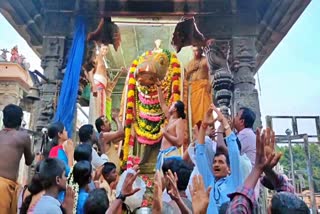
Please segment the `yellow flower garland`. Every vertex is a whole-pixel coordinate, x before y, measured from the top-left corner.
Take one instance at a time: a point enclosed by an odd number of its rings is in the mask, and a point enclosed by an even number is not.
[[[127,93],[128,103],[127,101],[126,124],[128,120],[129,121],[125,128],[125,136],[123,148],[123,164],[128,160],[129,155],[132,155],[133,151],[133,145],[129,146],[132,135],[131,134],[132,128],[131,124],[134,118],[133,113],[133,108],[139,108],[135,110],[137,110],[146,113],[150,115],[154,115],[163,114],[161,109],[146,109],[141,105],[135,106],[134,102],[134,98],[137,92],[137,87],[139,87],[139,91],[148,99],[148,95],[143,93],[144,90],[150,92],[150,89],[146,89],[145,87],[139,85],[134,78],[134,73],[137,67],[140,63],[144,61],[144,57],[152,52],[148,51],[141,55],[138,59],[134,60],[129,70],[128,92]],[[171,53],[170,64],[167,72],[161,87],[163,91],[167,93],[167,105],[170,106],[172,102],[176,101],[180,99],[180,76],[181,70],[179,61],[176,54]],[[133,127],[136,134],[150,140],[157,140],[161,138],[162,134],[161,132],[153,134],[141,130],[139,126],[140,126],[150,131],[152,127],[148,125],[143,122],[135,122]],[[173,90],[178,86],[178,92]],[[176,79],[172,81],[172,78],[176,75]],[[132,110],[128,113],[129,108]],[[166,125],[167,121],[164,122]]]

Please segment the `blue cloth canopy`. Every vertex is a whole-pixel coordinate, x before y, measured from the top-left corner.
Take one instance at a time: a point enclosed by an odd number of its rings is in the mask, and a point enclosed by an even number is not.
[[[85,25],[83,17],[77,17],[75,28],[74,36],[71,49],[70,50],[66,69],[63,80],[57,107],[57,112],[56,110],[54,121],[59,121],[63,123],[68,133],[68,137],[72,137],[73,129],[73,124],[74,116],[76,109],[76,105],[78,93],[80,74],[83,58],[85,47],[85,42],[86,36],[85,29]]]

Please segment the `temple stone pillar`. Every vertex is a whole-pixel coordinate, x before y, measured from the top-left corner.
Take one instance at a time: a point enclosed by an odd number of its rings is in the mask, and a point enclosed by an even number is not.
[[[225,41],[221,42],[217,42],[213,40],[207,44],[204,50],[208,62],[211,79],[213,79],[214,99],[214,103],[219,107],[221,111],[224,115],[229,116],[230,112],[229,112],[232,96],[233,77],[229,69],[227,57],[230,48],[229,43]]]
[[[47,127],[51,122],[54,116],[55,111],[59,92],[60,88],[59,88],[61,80],[61,70],[63,65],[64,59],[65,37],[57,36],[45,36],[43,42],[43,54],[41,60],[41,65],[44,70],[43,74],[47,79],[47,81],[42,81],[40,88],[40,100],[37,108],[38,110],[35,116],[35,128],[37,132],[41,132],[43,128],[47,128]],[[42,138],[35,140],[34,145],[35,152],[39,152],[42,140]]]
[[[251,109],[255,112],[256,116],[256,120],[253,128],[261,127],[262,126],[260,109],[259,102],[258,92],[255,88],[255,79],[254,79],[256,59],[255,38],[254,36],[250,37],[246,37],[232,37],[232,46],[233,64],[232,68],[234,79],[234,87],[233,100],[232,111],[234,115],[241,107],[247,107]]]

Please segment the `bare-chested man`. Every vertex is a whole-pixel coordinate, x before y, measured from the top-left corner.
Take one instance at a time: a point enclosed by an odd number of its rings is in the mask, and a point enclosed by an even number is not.
[[[169,109],[167,105],[166,106],[161,87],[160,81],[157,83],[158,95],[159,99],[162,110],[164,112],[165,116],[168,120],[167,126],[162,129],[163,136],[161,144],[160,152],[159,152],[156,165],[156,169],[161,169],[164,159],[176,158],[177,159],[182,159],[179,153],[178,148],[182,146],[184,139],[185,125],[183,119],[185,119],[184,106],[183,102],[179,101],[173,102]]]
[[[16,181],[18,177],[18,173],[20,160],[23,154],[25,158],[25,165],[31,165],[34,158],[34,156],[31,151],[31,140],[28,134],[24,131],[19,130],[22,121],[23,113],[22,109],[18,106],[11,104],[6,106],[3,110],[3,120],[4,128],[0,132],[0,194],[1,198],[0,203],[0,207],[1,213],[6,214],[17,213],[17,197],[18,185]]]
[[[120,160],[118,154],[114,144],[124,139],[124,132],[123,128],[116,111],[115,113],[114,111],[112,116],[115,120],[117,124],[117,131],[112,131],[111,128],[111,123],[106,117],[102,116],[97,119],[96,118],[95,125],[97,130],[100,134],[99,137],[99,141],[101,149],[103,154],[105,154],[108,162],[113,162],[117,167],[118,172],[120,168]],[[104,158],[104,155],[100,156]]]
[[[189,84],[189,90],[190,90],[188,99],[191,105],[192,121],[192,127],[201,120],[202,120],[210,105],[212,102],[212,86],[209,77],[209,70],[206,57],[202,56],[203,51],[202,51],[201,47],[193,47],[193,51],[194,57],[189,63],[187,67],[185,76]]]
[[[93,124],[96,118],[102,116],[106,116],[111,121],[111,112],[112,102],[111,98],[112,92],[122,72],[118,72],[113,78],[110,78],[107,61],[106,57],[109,51],[108,45],[101,44],[99,51],[94,60],[94,68],[88,72],[88,79],[91,85],[92,94],[90,97],[90,99],[89,122]]]

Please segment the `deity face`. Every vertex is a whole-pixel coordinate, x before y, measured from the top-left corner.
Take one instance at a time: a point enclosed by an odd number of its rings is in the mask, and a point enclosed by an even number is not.
[[[102,56],[106,56],[109,50],[108,46],[104,45],[102,45],[100,49],[100,53]]]
[[[136,69],[135,75],[137,82],[141,85],[146,86],[150,86],[155,84],[158,78],[161,82],[161,80],[163,80],[165,76],[169,66],[169,60],[166,54],[164,53],[155,53],[152,55],[148,55],[141,59],[140,60],[139,64]]]
[[[194,58],[201,58],[202,54],[202,49],[199,47],[193,47],[193,52]]]

